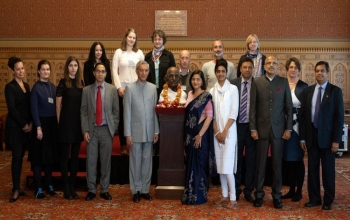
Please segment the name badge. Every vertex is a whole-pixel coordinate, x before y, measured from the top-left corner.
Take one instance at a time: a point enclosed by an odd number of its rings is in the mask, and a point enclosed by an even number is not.
[[[54,102],[53,98],[49,97],[48,100],[49,103],[53,104]]]
[[[134,67],[135,65],[133,61],[131,60],[129,60],[128,63],[129,63],[129,67]]]

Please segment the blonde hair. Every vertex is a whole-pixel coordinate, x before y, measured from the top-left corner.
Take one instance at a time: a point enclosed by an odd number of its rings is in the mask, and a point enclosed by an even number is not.
[[[261,49],[259,48],[260,46],[260,42],[258,36],[255,34],[251,34],[247,37],[246,41],[246,45],[247,51],[251,50],[249,49],[249,45],[252,41],[254,37],[255,38],[258,44],[257,50]]]

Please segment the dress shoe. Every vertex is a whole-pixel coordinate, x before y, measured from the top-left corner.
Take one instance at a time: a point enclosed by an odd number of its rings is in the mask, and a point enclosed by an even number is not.
[[[133,195],[133,201],[136,203],[140,202],[140,194],[138,191],[137,193]]]
[[[46,192],[48,192],[46,193],[53,197],[57,197],[57,194],[54,190],[54,189],[52,185],[49,185]]]
[[[287,194],[281,196],[281,199],[289,199],[294,198],[292,197],[296,194],[294,192],[290,191],[287,192],[289,193],[285,193]]]
[[[302,198],[302,194],[300,193],[295,193],[292,199],[293,202],[297,202],[301,200]]]
[[[112,200],[112,199],[111,195],[107,192],[103,193],[102,194],[101,192],[100,197],[106,200]]]
[[[322,205],[322,203],[320,202],[312,203],[314,202],[307,202],[309,203],[305,203],[305,207],[311,208],[314,207]]]
[[[42,189],[43,188],[39,188],[35,191],[34,195],[36,200],[37,199],[44,199],[47,197],[43,194]]]
[[[236,201],[239,201],[240,199],[240,194],[236,195]]]
[[[282,200],[280,199],[273,199],[273,204],[276,209],[281,209],[283,206]]]
[[[72,199],[72,197],[70,193],[69,186],[70,185],[66,184],[64,185],[63,198],[68,200]]]
[[[246,195],[244,195],[245,200],[248,202],[253,202],[254,200],[252,196],[253,195],[248,194]]]
[[[150,201],[152,200],[152,196],[149,195],[149,193],[142,193],[141,196],[142,198]]]
[[[15,190],[13,193],[13,194],[9,201],[11,203],[13,203],[17,201],[20,195],[20,194],[18,190]]]
[[[90,201],[96,197],[96,194],[91,192],[88,192],[88,193],[85,198],[85,201]]]
[[[27,193],[25,192],[20,188],[18,189],[19,195],[20,196],[27,196]],[[12,190],[13,194],[15,190],[13,188]]]
[[[75,189],[71,184],[69,187],[70,193],[73,199],[79,199],[79,197],[75,190]]]
[[[323,203],[322,208],[322,210],[331,210],[332,208],[332,204],[330,203]]]
[[[253,206],[256,207],[261,207],[263,203],[263,199],[261,198],[256,198],[253,203]]]

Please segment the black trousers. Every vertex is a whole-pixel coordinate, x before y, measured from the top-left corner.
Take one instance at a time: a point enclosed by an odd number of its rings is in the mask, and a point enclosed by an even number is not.
[[[255,171],[256,149],[256,145],[255,141],[251,136],[251,132],[249,128],[249,123],[237,123],[238,148],[238,152],[237,157],[238,157],[237,164],[237,171],[235,175],[236,196],[239,196],[242,192],[241,186],[242,174],[242,168],[243,152],[245,148],[245,180],[244,178],[245,187],[243,190],[244,195],[251,195],[254,189],[254,175]]]
[[[60,146],[60,153],[61,151],[60,157],[60,161],[61,173],[63,184],[71,184],[73,187],[75,182],[79,166],[79,154],[81,143],[81,142],[77,143],[71,143],[73,144],[65,143],[61,143]],[[70,157],[70,177],[68,182],[68,175],[69,155]]]
[[[13,186],[13,190],[19,190],[20,186],[20,179],[22,167],[22,164],[25,150],[26,144],[19,143],[11,145],[12,151],[12,160],[11,167]]]
[[[335,153],[331,152],[331,147],[324,149],[319,148],[318,141],[318,132],[316,128],[313,128],[313,142],[310,148],[308,148],[308,187],[309,201],[312,203],[317,203],[321,202],[320,185],[320,161],[322,168],[322,179],[324,191],[323,203],[331,203],[334,201],[335,193]]]
[[[265,194],[263,187],[265,178],[266,164],[267,161],[269,144],[271,144],[271,150],[272,172],[272,195],[273,199],[281,199],[282,175],[282,157],[284,140],[282,138],[274,139],[272,128],[270,131],[269,138],[263,139],[259,138],[257,141],[256,163],[255,178],[255,198],[263,198]]]

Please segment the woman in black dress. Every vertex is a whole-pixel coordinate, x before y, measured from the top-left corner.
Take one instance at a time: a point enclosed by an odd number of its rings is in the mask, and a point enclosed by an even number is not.
[[[59,81],[56,93],[56,109],[57,119],[59,126],[58,143],[60,143],[60,163],[62,179],[64,186],[64,198],[66,199],[79,198],[74,187],[79,165],[79,157],[80,146],[83,139],[81,128],[80,112],[80,108],[83,86],[81,78],[81,72],[79,62],[74,56],[69,56],[65,64],[64,73],[64,78]],[[70,156],[70,176],[68,181],[68,170],[69,154]]]
[[[95,76],[93,75],[94,67],[96,63],[104,63],[106,68],[107,74],[105,80],[105,82],[112,84],[112,77],[111,73],[110,62],[107,57],[106,55],[105,48],[101,42],[94,42],[90,49],[88,60],[84,63],[84,69],[83,73],[84,77],[84,82],[85,86],[95,83]]]
[[[11,166],[13,186],[12,191],[13,193],[10,199],[10,203],[16,202],[19,196],[24,196],[27,194],[20,189],[20,179],[22,167],[22,164],[25,148],[29,141],[29,137],[32,127],[32,120],[30,112],[30,89],[28,84],[23,81],[25,73],[25,71],[22,60],[16,57],[10,57],[8,61],[8,65],[12,70],[14,76],[13,80],[6,84],[5,89],[5,95],[8,112],[6,123],[5,136],[5,142],[12,150],[12,162]]]
[[[49,61],[45,60],[41,60],[38,64],[38,74],[39,80],[34,85],[31,92],[31,111],[34,124],[31,137],[32,137],[32,145],[30,146],[28,158],[31,162],[36,187],[35,196],[36,199],[42,199],[46,198],[41,187],[41,172],[44,170],[47,188],[46,191],[50,196],[56,197],[57,195],[52,186],[52,170],[54,162],[57,160],[57,126],[56,107],[55,103],[56,87],[54,84],[49,81],[51,69],[51,65]]]

